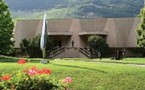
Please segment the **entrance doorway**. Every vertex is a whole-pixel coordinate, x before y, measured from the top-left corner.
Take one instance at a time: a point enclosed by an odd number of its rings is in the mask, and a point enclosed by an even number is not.
[[[62,47],[62,42],[60,41],[55,41],[54,45],[56,46],[54,47]]]

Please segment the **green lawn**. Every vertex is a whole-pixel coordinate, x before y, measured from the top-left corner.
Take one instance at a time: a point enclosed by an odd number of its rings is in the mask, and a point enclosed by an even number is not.
[[[11,72],[15,70],[19,70],[28,66],[36,66],[40,68],[45,67],[51,68],[50,69],[52,70],[52,74],[51,76],[57,78],[55,79],[60,79],[69,76],[73,78],[73,82],[71,85],[71,90],[144,90],[145,88],[145,67],[141,67],[134,65],[137,64],[145,64],[145,60],[142,58],[127,58],[121,61],[112,60],[108,59],[104,59],[100,61],[101,60],[95,59],[73,59],[67,58],[69,59],[57,59],[51,60],[49,64],[40,64],[39,61],[41,59],[37,59],[30,60],[30,62],[24,65],[19,65],[15,62],[1,62],[0,65],[0,73],[6,73]],[[6,59],[2,58],[0,61],[9,61]],[[14,59],[10,58],[9,59],[17,61],[17,58]],[[33,60],[37,60],[34,63]],[[130,63],[131,64],[126,64],[126,63]]]

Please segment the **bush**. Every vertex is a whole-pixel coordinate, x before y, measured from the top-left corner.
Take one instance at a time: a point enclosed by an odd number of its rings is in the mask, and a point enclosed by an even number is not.
[[[3,74],[1,75],[0,86],[0,90],[51,90],[62,89],[60,90],[64,89],[66,90],[68,88],[68,84],[72,82],[72,79],[69,77],[66,78],[58,81],[55,81],[55,79],[52,79],[51,76],[52,71],[50,69],[46,68],[38,69],[37,67],[33,66],[32,67],[28,67],[21,71],[19,71],[9,74]],[[22,59],[18,61],[18,64],[22,64],[22,65],[26,63],[26,60],[24,59]]]
[[[37,36],[33,38],[28,40],[29,39],[24,38],[20,44],[20,46],[22,53],[24,53],[30,57],[33,58],[33,57],[37,58],[38,57],[42,57],[42,52],[40,48],[40,35]],[[54,47],[53,40],[50,38],[47,39],[46,51],[51,51]]]
[[[96,51],[100,52],[102,56],[106,56],[109,50],[108,44],[107,44],[105,39],[100,36],[94,35],[92,37],[91,35],[88,39],[89,46],[91,51],[96,50]],[[92,49],[93,49],[94,50],[92,50]]]

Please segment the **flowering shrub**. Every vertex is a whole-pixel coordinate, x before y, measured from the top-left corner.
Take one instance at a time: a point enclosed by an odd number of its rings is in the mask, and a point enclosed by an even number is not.
[[[32,67],[28,67],[21,71],[17,71],[11,74],[2,74],[0,80],[0,90],[58,90],[56,89],[63,90],[68,90],[68,84],[71,83],[72,83],[72,81],[71,77],[66,77],[66,78],[59,81],[56,81],[50,77],[52,72],[50,69],[46,68],[38,69],[37,67],[33,66]],[[18,64],[22,64],[22,65],[26,63],[26,60],[24,59],[20,59],[18,62]]]
[[[10,74],[6,74],[2,76],[1,79],[2,81],[6,81],[11,79],[11,75]]]
[[[25,74],[29,75],[30,76],[43,75],[50,75],[51,74],[51,70],[46,68],[40,69],[41,70],[37,69],[38,68],[34,66],[30,68],[27,68],[24,70]]]
[[[68,84],[71,83],[72,83],[72,78],[70,77],[66,77],[65,79],[61,80],[61,85],[66,89],[64,90],[68,90]]]
[[[18,64],[25,64],[26,62],[27,61],[23,58],[21,59],[19,59]]]

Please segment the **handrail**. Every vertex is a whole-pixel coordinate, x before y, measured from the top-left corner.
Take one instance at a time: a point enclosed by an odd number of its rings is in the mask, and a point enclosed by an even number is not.
[[[86,48],[80,47],[79,50],[81,52],[85,55],[90,58],[93,58],[98,57],[98,51],[97,51],[93,49],[93,54],[90,50],[90,48]],[[97,53],[97,57],[96,55]]]
[[[56,55],[57,55],[62,52],[65,51],[65,46],[58,48],[51,52],[49,53],[51,54],[48,56],[53,57]]]
[[[46,56],[50,57],[50,53],[55,50],[58,49],[58,46],[55,47],[50,50],[46,51]]]
[[[79,50],[81,52],[85,55],[90,58],[91,56],[91,55],[90,51],[82,47],[80,47]]]

